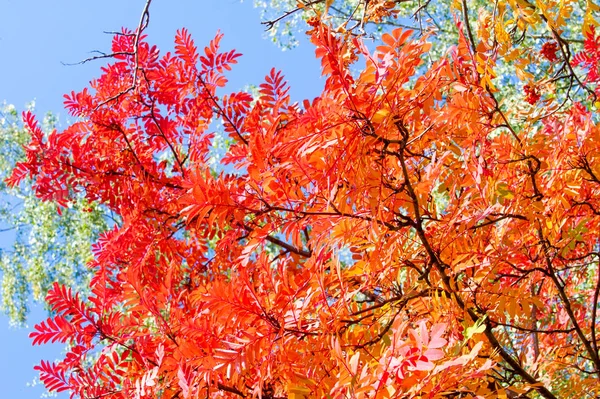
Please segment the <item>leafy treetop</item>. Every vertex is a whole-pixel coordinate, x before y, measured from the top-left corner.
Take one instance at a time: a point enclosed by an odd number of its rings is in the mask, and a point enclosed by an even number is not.
[[[314,18],[310,35],[326,79],[320,97],[292,104],[282,73],[271,70],[255,98],[244,92],[226,92],[227,74],[240,54],[220,49],[220,33],[200,52],[185,28],[176,34],[174,53],[161,54],[137,32],[124,31],[113,38],[114,60],[86,90],[66,95],[66,107],[80,120],[63,131],[44,136],[30,113],[24,119],[32,137],[25,162],[18,164],[9,182],[14,185],[31,174],[38,196],[62,203],[78,192],[118,214],[123,222],[102,236],[95,246],[94,275],[88,302],[57,283],[47,298],[57,315],[38,325],[31,335],[36,344],[50,341],[71,342],[72,348],[61,362],[37,365],[46,387],[84,398],[187,397],[338,398],[481,397],[581,397],[599,395],[598,308],[600,289],[598,234],[600,230],[599,129],[589,102],[540,102],[535,110],[521,100],[522,121],[515,126],[498,101],[489,69],[482,69],[481,53],[467,21],[459,22],[457,44],[438,59],[428,60],[431,43],[400,28],[384,35],[373,52],[358,38],[334,30],[326,23]],[[207,163],[216,120],[234,141],[221,163],[231,171],[215,173]],[[561,59],[565,72],[577,62],[594,65],[594,54],[577,60]],[[589,72],[579,89],[595,91],[594,74]],[[350,66],[359,60],[366,64],[361,74],[352,74]],[[596,36],[588,36],[586,46],[598,45]]]
[[[486,86],[490,88],[510,122],[519,124],[523,117],[520,112],[515,113],[512,108],[521,108],[523,99],[536,108],[541,102],[546,113],[571,100],[594,103],[597,99],[598,44],[595,29],[600,8],[594,1],[498,0],[494,1],[466,0],[389,1],[383,0],[255,0],[255,6],[262,9],[263,23],[274,40],[286,48],[298,44],[297,33],[313,19],[326,19],[339,32],[349,36],[377,37],[398,27],[415,31],[417,36],[433,35],[429,59],[436,59],[447,51],[448,47],[457,43],[460,31],[469,39],[478,69]]]

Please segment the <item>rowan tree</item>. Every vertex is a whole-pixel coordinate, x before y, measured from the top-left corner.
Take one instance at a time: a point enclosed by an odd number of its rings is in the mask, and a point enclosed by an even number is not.
[[[122,221],[96,242],[90,297],[85,301],[58,283],[46,298],[57,315],[36,326],[34,344],[57,341],[73,344],[63,361],[36,366],[47,388],[85,398],[183,398],[194,397],[331,398],[592,397],[599,395],[600,363],[598,344],[600,182],[598,165],[600,133],[593,107],[597,92],[599,45],[594,24],[583,23],[585,53],[570,53],[569,43],[543,11],[553,37],[542,54],[554,64],[541,66],[567,85],[555,99],[534,87],[510,110],[504,106],[493,72],[501,62],[520,70],[510,51],[526,52],[517,42],[476,37],[467,11],[457,22],[458,42],[437,58],[430,57],[431,37],[399,28],[383,35],[374,51],[352,32],[332,28],[325,19],[311,19],[310,37],[326,78],[322,93],[315,99],[292,104],[282,72],[271,70],[256,97],[244,92],[228,92],[226,75],[241,55],[220,49],[220,33],[200,52],[186,29],[177,32],[174,52],[162,54],[142,36],[149,13],[147,1],[140,27],[114,35],[112,46],[114,59],[85,90],[65,96],[66,107],[79,121],[62,131],[43,136],[32,114],[23,115],[33,139],[27,147],[27,161],[17,165],[10,184],[32,175],[37,195],[60,203],[79,193],[117,213]],[[216,172],[207,162],[217,121],[233,141]],[[509,5],[536,23],[525,1]],[[527,28],[516,18],[512,35]],[[352,73],[352,64],[364,64],[361,73]]]

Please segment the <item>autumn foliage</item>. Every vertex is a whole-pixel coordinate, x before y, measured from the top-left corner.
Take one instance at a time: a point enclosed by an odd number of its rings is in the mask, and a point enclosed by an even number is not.
[[[18,165],[10,182],[32,175],[38,195],[66,205],[77,191],[117,214],[119,222],[94,245],[92,295],[84,300],[67,288],[56,284],[47,297],[56,315],[35,327],[34,344],[58,341],[72,344],[63,361],[36,366],[47,388],[85,398],[330,398],[591,397],[600,394],[600,362],[598,346],[600,191],[600,129],[590,101],[557,105],[545,98],[541,112],[527,105],[542,100],[522,99],[527,109],[516,124],[498,101],[492,67],[481,64],[492,51],[468,38],[470,27],[459,21],[459,41],[438,60],[426,60],[433,39],[395,28],[372,51],[356,36],[332,31],[327,23],[313,20],[311,37],[326,80],[321,94],[313,100],[292,104],[282,72],[271,70],[255,97],[245,92],[228,92],[226,75],[241,54],[220,50],[220,33],[201,51],[184,28],[176,34],[174,53],[159,54],[159,50],[128,30],[113,37],[115,59],[86,90],[65,96],[67,109],[79,120],[63,131],[44,135],[30,113],[24,119],[32,135],[27,161]],[[566,61],[586,74],[580,83],[593,92],[598,79],[598,39],[592,30],[585,45],[596,50]],[[217,170],[208,164],[217,121],[233,141]],[[541,53],[549,61],[563,60],[561,41],[550,42]],[[359,59],[366,66],[357,74],[350,69]]]

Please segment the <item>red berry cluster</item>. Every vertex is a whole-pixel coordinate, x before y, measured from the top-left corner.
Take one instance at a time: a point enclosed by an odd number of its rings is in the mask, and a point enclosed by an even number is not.
[[[524,91],[526,96],[525,100],[530,104],[536,104],[538,100],[539,100],[541,96],[535,87],[536,86],[530,85],[529,84],[524,86]]]
[[[558,47],[556,43],[554,42],[545,42],[542,46],[540,53],[546,59],[551,62],[557,61],[558,57],[557,56]]]

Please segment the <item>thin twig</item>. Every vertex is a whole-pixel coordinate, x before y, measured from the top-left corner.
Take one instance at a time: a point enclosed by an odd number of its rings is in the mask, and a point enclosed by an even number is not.
[[[95,110],[108,103],[118,99],[124,95],[134,90],[137,86],[138,80],[137,73],[140,68],[139,65],[139,47],[141,35],[148,25],[150,20],[150,14],[149,10],[152,0],[147,0],[141,14],[137,29],[134,34],[133,53],[134,58],[133,81],[129,87],[110,97],[98,104],[94,109]],[[107,56],[101,58],[106,58],[112,55],[118,55],[116,54],[108,54]]]

